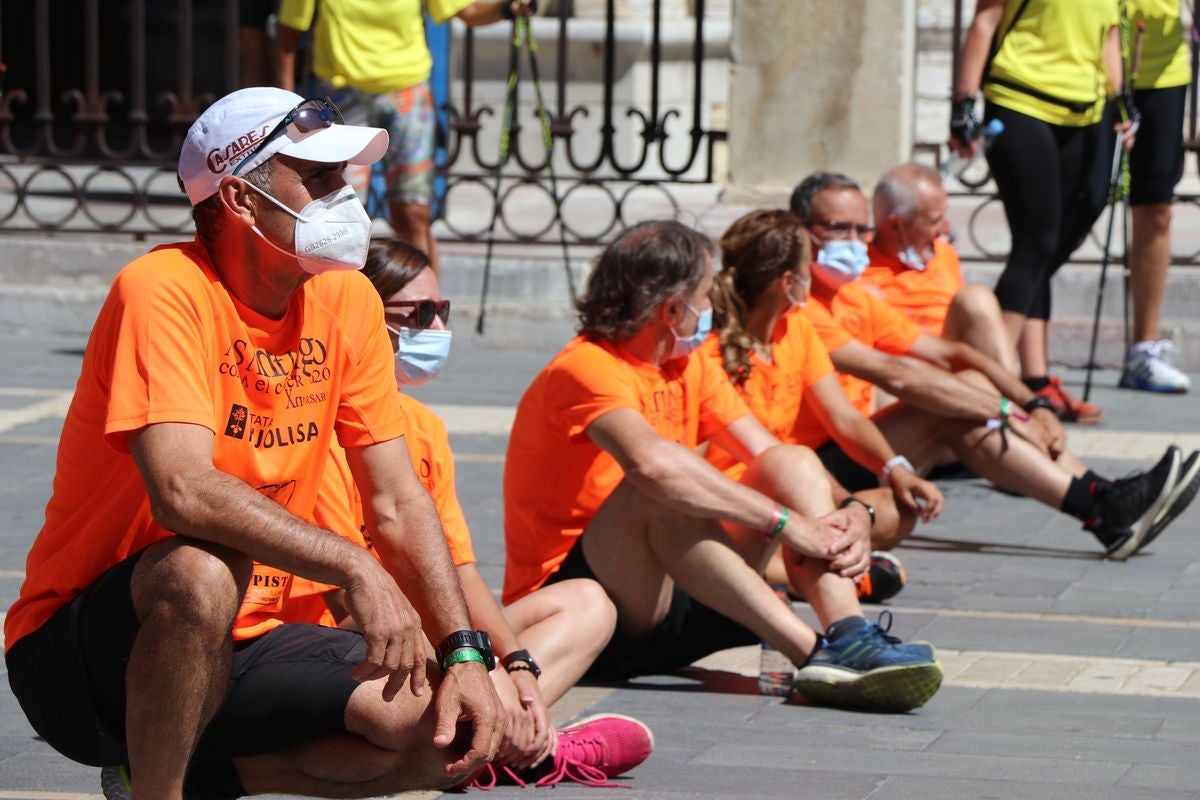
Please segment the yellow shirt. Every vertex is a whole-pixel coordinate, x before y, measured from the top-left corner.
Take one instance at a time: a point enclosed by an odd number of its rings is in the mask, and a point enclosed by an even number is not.
[[[1003,38],[989,76],[1035,89],[1057,99],[1089,104],[1086,110],[1077,112],[1059,104],[1039,99],[1027,93],[992,82],[986,82],[984,92],[989,101],[1054,125],[1081,126],[1093,124],[1102,119],[1107,93],[1107,83],[1103,57],[1104,45],[1109,32],[1118,22],[1117,0],[1030,0],[1013,27],[1012,23],[1022,0],[1007,0],[998,32]]]
[[[1128,0],[1127,9],[1131,21],[1130,44],[1137,51],[1139,21],[1145,23],[1144,32],[1141,36],[1140,53],[1133,82],[1136,89],[1165,88],[1185,85],[1191,82],[1190,51],[1180,15],[1180,0]]]
[[[313,70],[318,77],[338,88],[348,86],[374,94],[382,94],[420,84],[428,79],[433,61],[425,40],[421,0],[321,0],[314,35]],[[278,17],[279,23],[300,31],[309,30],[318,0],[282,0]],[[472,4],[473,0],[426,0],[425,4],[434,20],[440,24]]]

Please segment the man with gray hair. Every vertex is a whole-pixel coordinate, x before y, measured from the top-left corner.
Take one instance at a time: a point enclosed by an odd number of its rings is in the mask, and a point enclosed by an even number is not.
[[[1003,324],[999,303],[991,290],[979,284],[964,284],[957,251],[948,240],[947,196],[938,172],[918,163],[906,163],[893,168],[881,177],[874,189],[873,206],[876,234],[868,249],[870,265],[861,278],[866,286],[876,288],[888,302],[915,322],[925,333],[968,344],[1017,373],[1016,355]]]

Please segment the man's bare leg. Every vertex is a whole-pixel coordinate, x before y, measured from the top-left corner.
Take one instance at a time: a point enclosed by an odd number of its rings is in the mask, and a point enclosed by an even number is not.
[[[1155,341],[1159,336],[1161,312],[1170,260],[1170,230],[1173,207],[1167,202],[1132,206],[1132,239],[1130,253],[1130,284],[1133,312],[1132,342]]]
[[[538,659],[543,671],[538,680],[540,690],[547,705],[551,705],[564,695],[581,677],[607,644],[615,630],[617,610],[602,587],[595,581],[576,579],[545,586],[504,608],[504,614],[519,639],[521,646],[531,651]]]
[[[390,220],[396,236],[407,243],[425,252],[430,260],[430,266],[436,276],[440,275],[440,264],[436,241],[431,232],[430,205],[400,202],[389,200]]]
[[[244,555],[198,540],[175,536],[150,546],[137,562],[131,580],[131,597],[140,626],[130,653],[126,676],[126,739],[131,772],[137,776],[131,792],[135,800],[180,798],[186,769],[200,733],[219,708],[227,689],[232,662],[230,630],[251,573],[251,562]]]
[[[743,554],[738,545],[715,521],[688,517],[667,508],[623,481],[607,499],[579,542],[591,570],[616,604],[620,631],[633,638],[648,634],[666,616],[675,582],[692,597],[759,634],[797,664],[803,664],[816,645],[817,634],[781,603],[750,562],[758,564],[765,558],[767,542],[760,533],[759,544]]]
[[[1002,315],[998,301],[990,289],[981,285],[974,284],[966,286],[956,294],[949,308],[942,334],[943,338],[966,343],[995,360],[1017,375],[1018,370],[1016,351]]]

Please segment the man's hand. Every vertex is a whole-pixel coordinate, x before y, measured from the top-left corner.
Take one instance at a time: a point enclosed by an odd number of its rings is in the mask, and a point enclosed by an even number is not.
[[[870,553],[870,516],[862,505],[855,503],[846,508],[833,511],[813,521],[804,521],[809,531],[802,544],[797,547],[789,537],[784,540],[799,554],[808,555],[829,561],[829,569],[845,577],[854,577],[866,570],[869,565]],[[781,536],[788,537],[791,521]]]
[[[446,765],[446,776],[456,780],[474,772],[495,757],[505,730],[506,715],[484,665],[477,662],[463,662],[451,666],[446,672],[437,689],[434,701],[437,713],[433,742],[436,748],[447,748],[455,741],[458,723],[462,720],[471,724],[471,738],[469,748],[461,758]]]
[[[365,548],[360,559],[361,564],[353,581],[344,587],[344,600],[349,613],[362,631],[367,650],[365,658],[350,674],[355,680],[363,682],[387,676],[388,680],[383,690],[383,697],[387,702],[393,700],[407,678],[410,682],[411,691],[416,697],[423,693],[426,680],[426,641],[422,630],[420,617],[394,580]]]
[[[923,522],[930,522],[940,514],[944,504],[944,498],[939,489],[931,482],[923,479],[900,466],[896,466],[889,471],[888,478],[893,494],[899,505],[917,514]]]
[[[525,719],[532,735],[520,752],[505,756],[504,761],[520,768],[533,767],[540,763],[554,751],[554,730],[550,722],[548,712],[540,691],[537,680],[529,670],[518,670],[510,673],[505,673],[514,689],[519,702],[518,713]],[[503,744],[500,752],[504,754]]]
[[[1053,410],[1046,408],[1038,408],[1029,414],[1032,425],[1040,430],[1040,437],[1052,459],[1056,459],[1065,451],[1067,435],[1061,422]]]

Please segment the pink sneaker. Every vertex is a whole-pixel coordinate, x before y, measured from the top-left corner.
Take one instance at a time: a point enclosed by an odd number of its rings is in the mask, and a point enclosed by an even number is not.
[[[558,732],[557,750],[552,758],[533,769],[516,770],[504,765],[487,765],[462,784],[461,788],[477,788],[486,791],[498,785],[515,785],[524,787],[531,783],[538,787],[551,786],[564,781],[571,781],[593,787],[629,787],[610,782],[611,778],[626,773],[648,758],[654,746],[653,734],[647,726],[633,718],[615,714],[602,714],[586,718]]]

